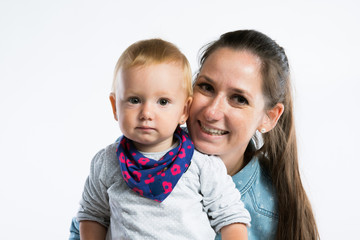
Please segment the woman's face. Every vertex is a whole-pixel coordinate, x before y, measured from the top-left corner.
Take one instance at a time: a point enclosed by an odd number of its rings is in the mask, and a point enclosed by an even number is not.
[[[220,48],[211,54],[204,63],[196,81],[194,88],[193,102],[190,111],[190,117],[187,123],[192,138],[197,149],[207,154],[212,154],[219,155],[225,163],[228,161],[242,161],[245,150],[251,138],[257,129],[261,130],[261,126],[266,118],[264,108],[265,104],[262,92],[262,81],[260,71],[260,61],[258,57],[246,51],[236,51],[229,48]]]

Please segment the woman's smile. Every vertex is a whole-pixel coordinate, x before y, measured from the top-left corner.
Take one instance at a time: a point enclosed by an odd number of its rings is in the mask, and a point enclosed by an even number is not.
[[[217,136],[221,136],[229,133],[229,131],[222,130],[208,125],[206,125],[200,121],[198,121],[200,128],[202,131],[210,135]]]

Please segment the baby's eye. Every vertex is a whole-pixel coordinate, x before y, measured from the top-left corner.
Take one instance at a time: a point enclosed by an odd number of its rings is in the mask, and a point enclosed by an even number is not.
[[[129,103],[134,104],[139,104],[141,102],[139,98],[137,97],[129,97],[128,100]]]
[[[197,86],[199,89],[205,92],[213,92],[214,90],[214,89],[210,84],[206,83],[198,83]]]
[[[169,100],[164,98],[160,98],[162,99],[159,99],[158,103],[162,106],[164,106],[168,104],[169,102]]]
[[[248,100],[244,97],[240,95],[233,95],[231,98],[232,101],[239,105],[248,105]]]

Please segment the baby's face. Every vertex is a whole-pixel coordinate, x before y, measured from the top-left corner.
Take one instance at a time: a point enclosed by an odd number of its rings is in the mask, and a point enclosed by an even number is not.
[[[117,116],[120,128],[123,134],[134,142],[139,151],[153,152],[162,151],[170,148],[173,143],[173,134],[177,126],[187,119],[189,109],[191,100],[187,97],[187,92],[184,86],[184,76],[182,68],[178,64],[172,63],[163,63],[146,66],[134,67],[124,70],[119,73],[120,80],[116,92],[116,100]]]

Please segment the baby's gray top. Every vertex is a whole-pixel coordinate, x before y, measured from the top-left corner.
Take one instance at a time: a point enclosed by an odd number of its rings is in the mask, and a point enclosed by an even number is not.
[[[250,225],[250,216],[240,199],[240,194],[230,176],[227,175],[226,168],[221,159],[217,157],[205,155],[195,150],[190,166],[178,182],[170,195],[161,203],[142,197],[129,188],[122,177],[116,153],[117,143],[113,143],[97,153],[92,161],[90,173],[85,185],[84,190],[77,217],[78,221],[87,220],[92,220],[100,223],[108,228],[107,239],[210,239],[214,239],[215,231],[219,231],[222,227],[232,223],[240,222]],[[151,158],[151,154],[145,154]]]

